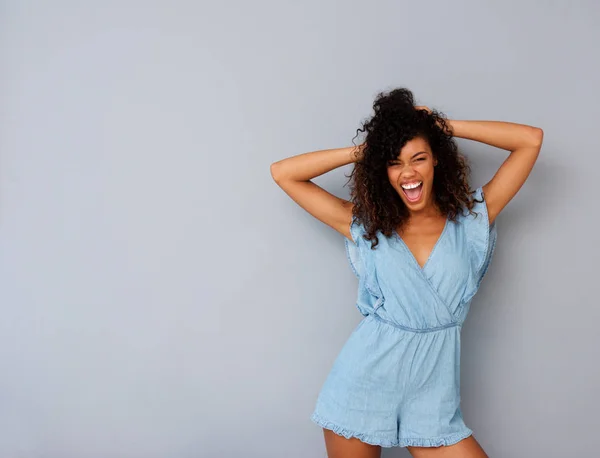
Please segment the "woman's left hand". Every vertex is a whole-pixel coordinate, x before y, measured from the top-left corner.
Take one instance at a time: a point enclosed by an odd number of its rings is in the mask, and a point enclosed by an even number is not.
[[[427,113],[431,113],[431,109],[426,106],[415,106],[415,109],[419,110],[423,110],[427,112]]]
[[[425,106],[415,106],[416,111],[417,110],[422,110],[431,115],[432,111],[429,107]],[[452,135],[452,124],[451,120],[447,119],[445,119],[446,127],[449,128],[448,134]],[[445,127],[440,123],[440,120],[436,120],[436,124],[445,131]]]

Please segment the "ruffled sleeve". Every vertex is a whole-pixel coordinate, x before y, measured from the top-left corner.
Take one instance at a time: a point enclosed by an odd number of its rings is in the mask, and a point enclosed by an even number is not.
[[[477,214],[468,214],[463,217],[464,229],[470,265],[470,279],[463,302],[470,300],[478,290],[492,259],[495,247],[497,236],[496,220],[490,226],[486,200],[481,186],[475,190],[474,198],[477,200],[472,210]]]
[[[383,304],[383,296],[373,274],[374,270],[374,266],[372,260],[372,253],[369,242],[362,237],[366,232],[363,225],[353,218],[350,228],[350,233],[354,241],[352,241],[345,237],[345,244],[347,257],[352,270],[358,279],[358,288],[356,306],[361,314],[366,316],[372,313]]]
[[[359,244],[362,244],[366,241],[361,237],[365,232],[363,227],[354,217],[349,229],[354,242],[350,241],[347,237],[345,240],[346,252],[349,263],[356,277],[360,279],[364,274],[365,267],[360,255],[360,249]]]

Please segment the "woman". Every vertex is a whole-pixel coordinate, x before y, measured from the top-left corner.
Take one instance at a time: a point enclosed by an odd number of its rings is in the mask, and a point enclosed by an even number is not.
[[[315,217],[344,235],[349,262],[359,281],[357,307],[364,316],[338,355],[320,393],[311,419],[323,428],[328,458],[380,458],[381,447],[407,447],[412,456],[419,458],[481,458],[487,456],[464,422],[460,408],[460,332],[473,298],[491,261],[496,241],[496,218],[525,182],[537,159],[544,134],[540,128],[505,122],[448,120],[439,112],[415,105],[412,93],[405,88],[378,95],[374,103],[374,114],[358,131],[367,134],[359,146],[306,153],[273,163],[270,169],[274,180],[293,200]],[[471,192],[468,180],[470,170],[465,158],[458,151],[453,137],[470,139],[510,151],[510,155],[487,184]],[[351,162],[355,163],[351,178],[351,201],[338,198],[313,183],[310,179]]]

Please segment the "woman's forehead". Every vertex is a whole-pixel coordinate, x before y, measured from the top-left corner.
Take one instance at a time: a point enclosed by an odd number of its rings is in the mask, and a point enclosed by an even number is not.
[[[402,148],[399,153],[399,157],[403,159],[409,159],[416,154],[422,152],[431,153],[431,149],[429,143],[424,138],[418,137],[407,142]]]

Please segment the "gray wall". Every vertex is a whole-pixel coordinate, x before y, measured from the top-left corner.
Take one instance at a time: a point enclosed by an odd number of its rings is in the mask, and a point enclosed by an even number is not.
[[[348,146],[377,91],[407,85],[423,103],[462,119],[496,119],[533,124],[545,129],[545,145],[529,181],[498,219],[499,239],[495,259],[473,304],[463,332],[462,404],[465,420],[493,458],[595,456],[597,448],[600,374],[598,363],[600,309],[596,294],[598,250],[598,156],[600,7],[592,0],[576,2],[508,1],[402,2],[316,1],[153,2],[111,1],[95,2],[2,1],[0,9],[0,457],[110,458],[152,457],[324,457],[322,431],[308,420],[319,390],[339,349],[361,317],[355,307],[356,281],[346,261],[342,237],[297,207],[271,180],[268,167],[274,160],[312,150]],[[503,151],[460,140],[473,166],[472,185],[485,184],[508,155]],[[316,182],[342,197],[347,195],[343,168],[318,178]],[[407,457],[406,450],[385,450],[384,457]]]

